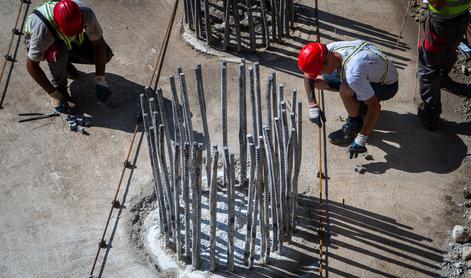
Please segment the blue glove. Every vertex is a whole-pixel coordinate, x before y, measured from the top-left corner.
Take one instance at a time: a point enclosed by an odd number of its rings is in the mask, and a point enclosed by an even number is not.
[[[108,87],[97,84],[96,85],[96,92],[97,102],[100,104],[105,104],[108,100],[112,93]]]
[[[367,152],[367,148],[364,146],[358,144],[354,141],[351,145],[348,150],[350,156],[349,157],[350,159],[359,157],[358,156],[358,154],[365,153]]]

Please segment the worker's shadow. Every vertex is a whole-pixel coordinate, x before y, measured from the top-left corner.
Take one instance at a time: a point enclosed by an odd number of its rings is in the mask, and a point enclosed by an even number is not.
[[[368,172],[378,174],[384,173],[389,169],[396,169],[402,171],[414,173],[426,172],[427,171],[440,174],[450,173],[458,168],[462,163],[463,159],[467,156],[468,149],[466,145],[460,137],[460,135],[471,136],[471,123],[467,122],[459,123],[447,121],[443,121],[441,128],[433,131],[426,129],[414,113],[400,114],[390,111],[382,111],[380,119],[375,130],[370,138],[368,143],[379,148],[385,152],[385,162],[381,162],[373,161],[364,165]]]
[[[70,85],[70,90],[73,98],[77,103],[79,112],[90,118],[92,126],[88,131],[92,134],[94,128],[100,127],[125,131],[126,132],[133,132],[140,110],[139,107],[139,97],[140,93],[144,92],[144,87],[121,76],[110,73],[106,74],[107,82],[112,92],[108,105],[101,105],[97,104],[95,90],[94,73],[81,73],[78,79],[73,81]]]
[[[100,127],[125,131],[126,132],[133,132],[138,118],[141,114],[140,101],[140,94],[144,93],[145,89],[142,85],[138,84],[118,75],[110,73],[106,74],[107,83],[113,92],[107,105],[98,105],[96,101],[94,77],[94,73],[81,73],[78,79],[74,81],[70,84],[72,96],[77,103],[79,108],[79,112],[90,118],[92,127],[86,131],[92,134],[94,128]],[[171,139],[174,140],[174,127],[172,117],[172,111],[171,100],[163,97],[163,104],[166,115]],[[194,140],[199,143],[204,143],[204,139],[201,133],[194,131]],[[180,105],[177,109],[182,109]]]

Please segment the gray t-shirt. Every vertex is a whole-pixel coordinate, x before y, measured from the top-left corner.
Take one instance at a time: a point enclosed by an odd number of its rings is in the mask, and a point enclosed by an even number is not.
[[[33,13],[26,24],[29,24],[29,28],[31,32],[30,36],[27,40],[27,46],[29,47],[28,58],[35,62],[39,62],[45,60],[45,53],[49,47],[53,45],[55,41],[54,37],[45,24],[41,21],[42,20]],[[101,38],[103,34],[102,29],[92,9],[85,4],[77,0],[74,0],[79,6],[82,12],[84,28],[86,34],[91,41],[95,41]]]
[[[390,59],[387,59],[387,67],[385,61],[385,60],[375,53],[381,50],[370,44],[352,56],[348,63],[345,66],[345,73],[344,80],[355,93],[356,97],[359,101],[365,101],[376,95],[370,83],[381,83],[382,79],[387,68],[388,71],[384,83],[388,85],[397,82],[398,78],[398,73],[396,68]],[[357,40],[355,41],[344,41],[331,43],[326,46],[330,51],[334,51],[338,53],[345,59],[354,51],[355,47],[365,42],[361,40]]]

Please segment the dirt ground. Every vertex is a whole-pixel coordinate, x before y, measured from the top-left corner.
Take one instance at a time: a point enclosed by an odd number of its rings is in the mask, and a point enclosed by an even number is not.
[[[63,118],[18,124],[18,112],[50,112],[49,99],[27,74],[25,67],[25,48],[21,45],[18,60],[0,117],[0,277],[84,277],[89,273],[113,198],[138,112],[138,95],[148,83],[170,13],[172,1],[134,0],[103,1],[89,0],[103,27],[106,39],[116,55],[107,67],[107,78],[114,93],[111,100],[116,108],[100,107],[95,104],[92,66],[79,66],[85,73],[70,85],[81,110],[92,118],[93,125],[87,136],[69,131]],[[417,117],[414,100],[417,28],[413,20],[408,19],[402,41],[398,49],[394,47],[405,9],[404,1],[375,0],[349,1],[320,1],[321,36],[323,41],[351,39],[365,39],[377,44],[394,60],[399,70],[400,88],[397,96],[384,104],[381,118],[368,143],[368,149],[374,160],[348,160],[345,149],[328,144],[328,186],[326,190],[331,237],[328,243],[327,274],[332,277],[435,277],[442,261],[442,254],[453,224],[462,216],[456,204],[463,198],[459,194],[464,186],[470,186],[470,169],[469,153],[471,125],[457,110],[464,97],[443,92],[444,124],[440,130],[430,131],[423,128]],[[145,138],[139,153],[133,153],[132,160],[136,159],[135,169],[125,177],[126,203],[120,215],[114,214],[109,230],[114,232],[112,246],[100,260],[96,273],[106,277],[160,277],[158,272],[135,245],[129,223],[138,222],[141,211],[130,211],[143,197],[149,195],[151,175]],[[201,63],[204,75],[210,131],[216,144],[221,140],[219,118],[219,82],[209,83],[219,79],[219,59],[194,52],[181,38],[179,21],[174,27],[162,77],[163,93],[168,96],[166,76],[181,66],[190,77],[195,64]],[[244,55],[247,61],[260,61],[262,77],[274,70],[279,71],[278,80],[288,88],[297,88],[304,103],[303,85],[296,63],[297,52],[303,44],[313,40],[311,30],[296,31],[292,43],[275,47],[263,55]],[[318,207],[319,187],[315,174],[317,170],[317,130],[304,114],[304,156],[300,177],[301,204],[311,213],[309,221],[317,221],[318,215],[313,211]],[[0,50],[7,48],[18,7],[10,1],[0,0]],[[326,92],[327,133],[337,129],[346,115],[338,94]],[[295,252],[306,254],[306,268],[318,259],[315,242],[301,242],[289,247]],[[229,110],[229,146],[238,150],[237,124],[238,108],[234,104]],[[229,64],[229,90],[236,90],[237,64]],[[201,132],[196,95],[191,95],[195,129]],[[317,232],[313,224],[300,237],[311,238]],[[368,169],[364,175],[356,174],[353,169],[357,163]],[[229,103],[237,103],[237,94],[229,94]],[[304,2],[304,9],[311,11],[311,2]]]

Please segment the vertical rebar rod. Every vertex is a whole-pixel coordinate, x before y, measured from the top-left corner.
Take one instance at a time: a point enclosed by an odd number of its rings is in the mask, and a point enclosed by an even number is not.
[[[224,27],[223,46],[223,51],[227,51],[228,47],[230,44],[230,12],[231,0],[223,0],[224,4]]]
[[[181,173],[180,169],[184,169],[181,163],[180,155],[181,156],[179,143],[174,143],[174,167],[175,171],[174,182],[175,187],[174,188],[174,194],[175,216],[175,244],[176,248],[177,260],[181,259],[182,252],[181,237],[181,230],[180,207],[180,197]]]
[[[179,75],[179,79],[181,94],[181,102],[183,110],[184,128],[185,126],[186,132],[187,140],[190,144],[190,150],[192,147],[192,142],[194,142],[193,128],[192,124],[191,115],[191,111],[189,105],[188,95],[187,90],[185,77],[184,73],[180,73]]]
[[[221,118],[222,122],[221,124],[222,128],[223,142],[223,147],[227,147],[228,146],[227,135],[227,64],[224,60],[221,64],[221,113],[222,117]]]
[[[174,235],[175,223],[175,213],[174,209],[175,207],[173,201],[174,199],[172,189],[170,182],[170,177],[168,172],[165,151],[164,141],[165,137],[164,136],[165,128],[163,124],[159,124],[157,136],[158,142],[156,146],[161,177],[163,184],[165,195],[168,201],[168,208],[170,219],[170,229],[172,236],[174,242],[175,240]],[[154,111],[154,117],[157,117],[158,112]]]
[[[239,83],[239,154],[240,168],[239,181],[242,186],[246,183],[247,167],[247,143],[246,138],[247,134],[246,105],[246,97],[245,66],[245,62],[239,63],[239,75],[238,79]]]
[[[195,24],[195,34],[197,39],[199,39],[201,36],[201,0],[192,0],[195,1],[194,7],[195,11],[194,26]]]
[[[256,42],[253,18],[252,15],[252,5],[251,0],[246,0],[247,14],[248,21],[249,27],[249,33],[250,49],[251,51],[255,51],[256,49]]]
[[[294,202],[294,216],[293,220],[295,228],[297,225],[296,210],[298,203],[298,180],[300,172],[301,165],[302,159],[302,115],[302,102],[298,102],[298,110],[297,108],[298,115],[297,126],[298,124],[297,131],[297,135],[298,140],[297,145],[297,166],[295,172],[296,176],[296,181],[294,184],[294,192],[293,190],[294,199],[293,204]]]
[[[217,181],[217,174],[218,160],[219,154],[217,144],[212,147],[212,174],[210,186],[210,198],[209,202],[210,206],[209,210],[210,214],[210,271],[213,272],[216,270],[216,238],[217,216],[217,188],[218,190]]]
[[[263,136],[263,128],[262,133],[259,139],[259,144],[261,148],[261,163],[262,167],[261,184],[262,199],[260,203],[261,205],[261,217],[262,223],[261,227],[262,239],[264,238],[262,246],[262,265],[266,265],[267,261],[269,257],[270,249],[269,222],[269,217],[270,213],[269,206],[269,200],[268,167],[266,161],[266,154]]]
[[[242,49],[241,44],[240,24],[239,13],[238,4],[238,0],[229,0],[233,2],[232,3],[233,16],[234,20],[236,37],[237,49],[238,52],[241,52]]]
[[[261,17],[262,21],[262,42],[266,48],[269,48],[270,46],[269,35],[267,19],[265,7],[265,3],[264,5],[265,0],[260,0]]]
[[[141,110],[143,121],[143,125],[147,141],[151,166],[151,170],[153,174],[155,190],[156,198],[159,204],[159,228],[160,234],[163,234],[164,221],[163,220],[162,211],[163,205],[160,198],[159,191],[159,186],[157,185],[158,181],[155,166],[155,162],[153,154],[153,145],[151,137],[151,132],[149,129],[149,120],[146,107],[147,107],[145,94],[140,94],[140,102]]]
[[[275,182],[275,174],[273,165],[275,159],[273,155],[273,151],[272,140],[270,137],[271,132],[267,126],[263,130],[264,141],[265,147],[266,157],[266,161],[268,168],[269,185],[270,203],[272,224],[273,238],[271,250],[275,251],[279,250],[278,249],[278,229],[279,209],[277,192]]]
[[[190,255],[190,243],[191,239],[190,232],[190,209],[189,174],[190,150],[190,144],[187,142],[184,143],[183,154],[184,161],[183,164],[184,166],[182,170],[183,179],[182,180],[182,186],[184,206],[184,213],[185,235],[185,242],[184,261],[187,261]]]
[[[270,75],[267,80],[266,86],[265,89],[265,95],[266,115],[266,125],[271,131],[272,125],[272,118],[271,99],[271,91],[272,87],[273,77]]]
[[[271,28],[272,34],[272,41],[275,42],[277,41],[277,37],[276,28],[277,28],[276,23],[277,22],[276,15],[277,13],[276,0],[271,0],[270,3],[271,8],[270,11],[271,18],[271,22],[272,30]]]
[[[257,118],[256,107],[255,92],[254,75],[254,71],[253,67],[249,67],[248,71],[249,77],[249,94],[250,106],[252,118],[252,134],[255,139],[258,138]]]
[[[278,95],[279,100],[278,101],[278,106],[281,105],[282,102],[284,102],[284,85],[282,84],[281,83],[278,87],[279,90]],[[282,111],[278,110],[278,117],[281,117],[281,113],[280,112]]]
[[[209,0],[204,0],[205,19],[205,29],[206,41],[210,46],[212,39],[212,34],[210,21],[209,6]]]
[[[262,134],[262,121],[263,123],[262,116],[262,104],[261,93],[260,72],[259,64],[257,61],[255,64],[254,62],[255,78],[255,83],[256,103],[257,123],[257,136],[261,136]]]
[[[209,130],[207,120],[206,110],[206,106],[203,82],[202,75],[201,66],[202,65],[198,64],[195,69],[195,73],[197,89],[199,102],[200,111],[202,124],[205,140],[206,152],[206,177],[208,189],[210,187],[211,177],[211,144]]]
[[[193,269],[198,270],[200,267],[200,259],[201,251],[200,247],[201,239],[201,190],[202,156],[202,145],[198,145],[195,141],[193,146],[194,154],[194,173],[192,181],[192,199],[193,209],[192,211],[193,215],[192,244],[192,263]]]
[[[288,142],[287,153],[287,175],[286,173],[287,179],[287,204],[288,202],[287,217],[288,221],[287,222],[287,230],[288,240],[291,244],[292,232],[292,225],[291,221],[292,219],[291,217],[292,213],[291,211],[293,206],[292,203],[292,184],[291,186],[292,181],[293,159],[293,153],[294,143],[297,139],[296,137],[296,133],[294,128],[292,128],[290,134]]]
[[[244,253],[244,265],[248,265],[248,262],[250,254],[251,233],[252,225],[252,217],[254,210],[254,205],[255,183],[255,170],[256,166],[255,147],[252,135],[247,135],[247,139],[249,148],[249,159],[250,165],[249,172],[248,195],[247,206],[246,239]]]
[[[297,100],[297,90],[295,89],[293,89],[291,95],[290,112],[296,114]],[[294,127],[292,126],[291,126],[292,128]]]
[[[289,134],[287,118],[286,106],[283,100],[280,104],[280,109],[282,117],[282,123],[281,125],[282,129],[283,154],[284,161],[283,162],[283,177],[284,181],[283,185],[284,199],[285,197],[284,203],[285,201],[284,212],[283,210],[284,215],[289,216],[289,197],[290,181],[288,176],[289,150],[288,151],[289,145]],[[284,217],[284,224],[283,228],[286,236],[288,225],[288,217]]]
[[[182,130],[183,132],[182,116],[176,88],[175,81],[174,77],[170,74],[169,79],[170,88],[172,96],[172,111],[173,117],[174,137],[174,141],[179,143],[180,144],[180,148],[183,149],[183,139]]]
[[[259,187],[258,184],[260,182],[260,178],[259,178],[261,173],[260,164],[260,146],[256,146],[255,152],[255,156],[256,166],[254,177],[255,176],[254,184],[256,189],[254,195],[254,212],[252,220],[251,231],[251,242],[250,251],[249,266],[248,264],[249,269],[253,268],[254,261],[255,257],[255,251],[257,223],[259,211],[259,204],[258,206],[260,196],[257,188]]]
[[[228,240],[228,271],[234,272],[234,254],[235,248],[234,244],[235,228],[235,168],[234,161],[235,163],[234,154],[230,154],[229,160],[229,179],[228,194],[228,206],[229,233]]]
[[[285,207],[284,180],[283,176],[284,170],[284,151],[282,130],[281,123],[281,119],[275,116],[274,120],[275,124],[275,133],[277,145],[275,148],[277,149],[277,156],[278,174],[277,172],[278,180],[279,204],[280,205],[279,232],[279,237],[280,239],[278,243],[279,245],[278,249],[281,254],[282,250],[284,235],[284,231],[283,227],[284,227],[285,216],[284,211],[285,213]]]

